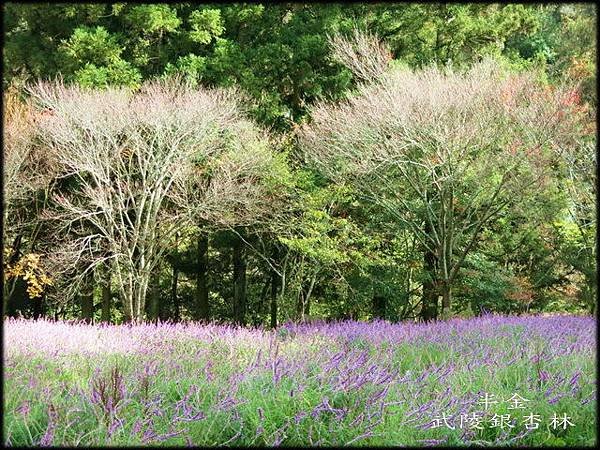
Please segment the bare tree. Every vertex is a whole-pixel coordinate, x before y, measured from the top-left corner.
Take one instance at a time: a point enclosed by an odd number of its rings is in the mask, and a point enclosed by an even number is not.
[[[19,101],[15,92],[4,92],[3,97],[5,107],[4,109],[3,126],[5,142],[3,146],[4,203],[3,208],[6,221],[7,206],[13,204],[16,199],[24,196],[24,193],[28,188],[29,183],[23,182],[22,178],[28,174],[23,170],[31,150],[29,143],[32,133],[32,124],[33,120],[31,112],[25,103]]]
[[[573,145],[573,136],[580,132],[580,118],[566,100],[572,89],[565,87],[551,88],[538,83],[531,72],[512,76],[492,61],[485,60],[464,73],[431,67],[421,71],[398,69],[383,74],[376,82],[360,86],[357,95],[340,104],[320,103],[312,109],[313,122],[299,131],[300,144],[309,160],[324,174],[337,181],[354,183],[368,200],[388,210],[404,226],[418,237],[424,252],[424,266],[432,278],[430,290],[442,298],[443,308],[451,307],[451,287],[468,253],[475,248],[485,227],[504,209],[518,204],[524,198],[534,196],[551,182],[549,169],[556,161],[556,148]]]
[[[63,184],[53,195],[53,207],[46,212],[46,218],[60,224],[61,235],[65,240],[60,253],[64,266],[84,268],[76,275],[79,280],[100,264],[110,263],[120,291],[126,319],[142,321],[150,275],[166,252],[175,234],[183,228],[197,226],[200,219],[226,225],[251,222],[269,201],[259,196],[279,190],[269,180],[274,160],[266,137],[244,118],[235,92],[220,90],[195,90],[177,80],[148,82],[137,92],[116,88],[99,91],[56,83],[38,83],[29,89],[38,106],[51,112],[37,125],[38,137],[58,158]]]
[[[19,92],[11,88],[3,94],[4,100],[3,135],[4,139],[3,152],[3,167],[4,199],[3,209],[5,229],[13,232],[19,228],[19,214],[16,210],[22,202],[29,202],[34,192],[47,187],[55,175],[56,166],[51,154],[46,152],[35,143],[35,131],[36,122],[42,119],[49,111],[35,111],[29,102],[19,99]]]
[[[3,94],[4,105],[3,126],[4,143],[3,148],[3,233],[5,265],[4,270],[4,307],[15,289],[17,276],[6,277],[8,269],[18,267],[20,259],[36,261],[36,272],[44,273],[45,269],[37,254],[32,253],[34,245],[39,238],[40,225],[37,219],[37,209],[43,206],[48,194],[52,180],[55,174],[56,166],[51,154],[36,144],[34,134],[35,124],[46,111],[38,112],[33,109],[30,103],[20,98],[20,91],[12,84]],[[28,285],[40,280],[28,279]],[[39,288],[34,290],[41,293]]]
[[[354,29],[352,34],[347,37],[337,34],[329,37],[329,44],[332,51],[333,58],[350,69],[357,79],[363,82],[368,82],[375,81],[387,71],[388,65],[392,58],[389,48],[374,35],[358,29]]]

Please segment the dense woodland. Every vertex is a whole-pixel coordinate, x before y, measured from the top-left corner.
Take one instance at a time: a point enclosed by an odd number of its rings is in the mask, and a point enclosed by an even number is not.
[[[275,327],[286,321],[353,319],[429,320],[447,316],[551,311],[590,312],[596,311],[595,212],[596,8],[591,4],[274,4],[22,4],[4,4],[3,268],[4,315],[93,321],[206,320]]]

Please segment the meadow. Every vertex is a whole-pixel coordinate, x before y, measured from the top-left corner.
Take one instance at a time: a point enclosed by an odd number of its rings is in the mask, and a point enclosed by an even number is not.
[[[509,317],[488,315],[480,317],[433,323],[346,322],[289,324],[270,330],[197,323],[126,325],[92,325],[42,320],[7,319],[4,323],[4,444],[9,446],[170,445],[234,446],[343,445],[514,445],[593,446],[596,440],[595,318],[587,316],[531,316]]]

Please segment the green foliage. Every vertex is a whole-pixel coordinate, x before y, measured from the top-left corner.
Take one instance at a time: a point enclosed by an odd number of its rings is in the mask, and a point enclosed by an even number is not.
[[[140,5],[131,7],[124,16],[124,22],[131,27],[131,31],[141,33],[148,35],[158,35],[162,36],[162,34],[175,32],[181,24],[181,20],[177,17],[177,11],[168,4],[152,4],[148,5]]]
[[[166,66],[164,74],[167,76],[178,74],[182,75],[185,80],[194,85],[200,80],[202,79],[203,73],[206,67],[206,58],[192,54],[187,54],[189,55],[179,57],[175,64],[169,62]]]
[[[538,63],[546,66],[550,75],[554,78],[570,78],[581,82],[584,98],[588,102],[596,103],[595,82],[596,62],[595,64],[596,42],[590,30],[595,27],[596,17],[596,9],[594,4],[557,4],[535,7],[535,14],[536,26],[529,33],[517,32],[507,40],[507,53],[511,55],[512,59]]]
[[[82,68],[77,70],[74,74],[75,81],[82,86],[89,87],[105,87],[113,85],[123,85],[133,87],[139,87],[141,80],[141,76],[137,70],[133,68],[125,61],[119,60],[106,67],[98,67],[92,63],[88,63]]]
[[[435,64],[467,68],[487,55],[501,60],[508,73],[534,69],[548,86],[565,78],[580,83],[583,103],[596,105],[596,44],[593,34],[597,14],[593,4],[302,4],[140,4],[123,2],[106,4],[5,4],[4,87],[28,80],[53,78],[62,75],[66,81],[93,88],[122,85],[137,89],[147,78],[179,76],[194,86],[236,86],[247,101],[249,115],[271,130],[277,152],[268,171],[243,175],[257,179],[265,186],[266,201],[283,189],[290,194],[291,219],[267,224],[266,231],[249,230],[248,240],[263,252],[282,250],[294,267],[287,280],[289,290],[280,297],[286,306],[316,276],[313,313],[327,317],[341,317],[350,313],[362,318],[372,318],[371,302],[375,293],[386,297],[388,319],[411,318],[427,274],[423,266],[423,249],[413,241],[414,235],[386,212],[361,199],[345,185],[331,184],[305,168],[292,137],[300,124],[310,123],[309,107],[320,99],[335,101],[349,97],[357,86],[351,72],[332,59],[327,37],[338,33],[348,36],[356,27],[378,34],[392,51],[391,66],[417,68]],[[517,294],[526,290],[530,309],[592,310],[595,300],[595,222],[591,189],[596,183],[589,170],[583,179],[565,181],[568,171],[589,167],[587,144],[579,146],[576,169],[556,160],[548,177],[551,188],[536,194],[484,231],[482,247],[469,262],[455,299],[458,311],[481,308],[499,311],[520,311],[524,306]],[[215,280],[210,287],[215,318],[227,319],[231,291],[230,252],[227,234],[212,233],[216,248],[211,250],[209,276]],[[266,259],[280,271],[285,257],[248,253],[248,294],[252,312],[264,324],[268,316],[266,285],[270,272]],[[194,304],[194,239],[187,240],[176,253],[190,267],[179,286],[184,318]],[[456,193],[457,208],[466,206],[468,192],[476,192],[481,182],[473,167],[463,174],[464,191]],[[230,142],[230,157],[247,150],[259,156],[263,150],[251,140]],[[169,296],[170,265],[165,263],[160,276],[163,296]],[[407,186],[401,200],[411,208],[418,208],[419,202]],[[363,130],[364,144],[380,141],[381,135]],[[200,160],[197,166],[208,172],[216,170]],[[175,308],[165,299],[166,318]],[[564,218],[567,208],[575,211],[572,218]],[[569,201],[561,191],[575,192]]]
[[[68,60],[68,63],[75,67],[87,62],[93,62],[100,65],[109,65],[119,58],[123,50],[119,45],[115,36],[110,34],[104,27],[100,26],[93,28],[84,26],[76,28],[71,36],[63,45],[61,49],[65,54]]]
[[[407,62],[412,66],[423,66],[432,63],[444,63],[451,62],[456,65],[468,64],[486,55],[502,55],[506,40],[516,33],[528,33],[535,29],[536,17],[532,8],[524,5],[456,4],[448,5],[428,4],[404,6],[379,6],[380,14],[372,15],[373,19],[366,22],[388,41],[396,58]]]
[[[224,31],[225,29],[222,22],[220,9],[206,9],[204,10],[196,10],[191,13],[188,20],[191,26],[191,30],[189,36],[192,41],[202,44],[209,44],[213,38],[220,36]]]
[[[318,188],[312,191],[302,192],[303,196],[299,203],[307,209],[299,216],[297,224],[292,225],[294,229],[299,229],[299,235],[291,238],[282,237],[280,240],[292,250],[301,254],[325,266],[353,262],[359,266],[366,263],[374,263],[369,259],[364,257],[361,252],[356,249],[355,245],[368,244],[367,238],[360,235],[360,231],[354,223],[347,217],[340,216],[341,203],[350,201],[352,192],[342,186],[330,186],[325,188]]]
[[[488,259],[483,255],[476,253],[468,256],[456,295],[460,298],[459,307],[469,307],[472,313],[477,315],[487,312],[501,312],[507,314],[523,311],[527,305],[520,304],[512,299],[510,295],[513,291],[513,274],[511,270],[501,266],[497,263]]]

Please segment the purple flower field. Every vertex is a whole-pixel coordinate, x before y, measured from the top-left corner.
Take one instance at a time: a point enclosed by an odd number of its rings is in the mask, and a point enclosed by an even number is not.
[[[391,324],[383,321],[289,324],[272,331],[216,325],[180,324],[101,326],[49,321],[6,320],[4,324],[4,439],[6,445],[249,445],[438,445],[485,444],[581,446],[596,443],[595,318],[572,316],[536,316],[506,317],[490,315],[472,319],[457,319],[431,324]]]

